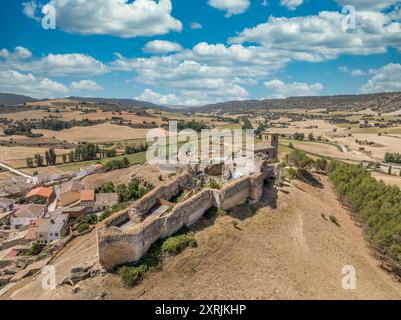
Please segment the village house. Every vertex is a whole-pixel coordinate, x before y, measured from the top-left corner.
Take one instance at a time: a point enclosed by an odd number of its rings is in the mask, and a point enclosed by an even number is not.
[[[69,223],[69,218],[68,214],[59,214],[51,217],[50,220],[51,224],[48,233],[48,241],[50,242],[61,239],[63,237],[67,234]]]
[[[58,198],[58,205],[61,206],[66,206],[80,201],[80,194],[84,187],[81,183],[74,181],[70,181],[65,183],[64,183],[60,186],[57,194]]]
[[[60,208],[56,210],[56,212],[68,215],[70,219],[76,219],[82,217],[86,215],[86,208],[82,206],[78,206],[74,207],[70,207]]]
[[[5,212],[9,212],[13,210],[14,206],[14,202],[10,199],[6,198],[0,198],[0,211],[2,208],[3,213]]]
[[[26,202],[34,202],[40,204],[45,204],[47,205],[51,203],[51,202],[54,198],[54,190],[51,188],[43,187],[39,187],[30,191],[25,197]]]
[[[50,219],[41,219],[38,224],[38,226],[36,230],[36,242],[40,244],[47,244],[49,241],[49,230],[51,226],[51,222]]]
[[[95,195],[95,201],[93,211],[96,212],[100,212],[106,210],[110,208],[114,205],[118,203],[118,194],[114,193],[99,193]]]
[[[14,228],[20,228],[25,226],[29,226],[32,222],[44,216],[45,212],[45,205],[29,204],[25,205],[21,208],[15,212],[11,218],[11,227]]]
[[[38,220],[33,221],[30,226],[24,238],[25,241],[30,244],[36,242],[36,232],[40,223],[41,219],[36,219]]]
[[[90,213],[94,211],[95,195],[95,194],[94,190],[82,190],[80,194],[80,206],[85,207],[87,213]]]
[[[69,222],[69,218],[68,214],[54,214],[48,219],[41,219],[36,230],[36,241],[41,244],[47,244],[53,241],[58,240],[65,236],[68,232]]]
[[[82,190],[80,198],[80,206],[85,208],[87,213],[101,212],[109,208],[118,203],[118,195],[115,193],[103,193],[95,194],[94,190]]]

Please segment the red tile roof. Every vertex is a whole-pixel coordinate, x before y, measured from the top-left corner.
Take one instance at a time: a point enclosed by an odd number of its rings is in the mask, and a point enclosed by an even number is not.
[[[80,193],[80,201],[94,201],[95,199],[95,194],[94,190],[82,190]]]
[[[53,195],[53,188],[39,187],[30,191],[25,197],[27,199],[35,197],[40,197],[48,199]]]
[[[17,256],[18,254],[19,253],[15,250],[11,249],[3,258],[12,258]]]

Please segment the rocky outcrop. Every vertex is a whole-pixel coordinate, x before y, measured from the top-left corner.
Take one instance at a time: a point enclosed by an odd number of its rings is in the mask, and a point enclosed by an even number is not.
[[[74,287],[77,283],[86,279],[94,277],[105,273],[105,271],[97,264],[82,264],[74,267],[73,267],[69,273],[62,282],[62,285],[66,284]]]

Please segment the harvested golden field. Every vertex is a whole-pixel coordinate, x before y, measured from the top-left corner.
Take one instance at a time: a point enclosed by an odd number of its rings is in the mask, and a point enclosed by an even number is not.
[[[372,157],[378,160],[383,161],[386,152],[397,152],[401,153],[401,135],[394,134],[390,135],[383,135],[379,136],[378,134],[355,134],[351,137],[336,138],[340,141],[345,144],[349,145],[352,149],[357,150],[362,147],[367,151],[372,152]],[[355,142],[356,139],[362,141],[366,140],[375,144],[374,146],[364,145],[360,145]]]
[[[162,124],[163,122],[160,117],[151,117],[136,115],[135,113],[123,112],[120,113],[116,112],[102,112],[100,109],[98,112],[94,113],[81,113],[75,118],[78,120],[84,119],[95,120],[106,120],[106,119],[110,120],[114,117],[120,117],[124,119],[125,120],[129,120],[133,122],[134,123],[141,123],[145,122],[150,123],[154,122],[158,125]]]
[[[272,133],[292,135],[296,133],[304,133],[307,137],[311,132],[316,137],[321,135],[326,138],[330,138],[330,134],[332,134],[334,129],[338,131],[343,131],[346,129],[342,129],[334,125],[328,123],[322,120],[308,120],[306,121],[289,122],[289,128],[269,128],[265,131]],[[289,120],[285,118],[281,118],[274,122],[286,122]]]
[[[37,153],[38,153],[44,156],[45,153],[48,148],[28,147],[6,147],[0,146],[0,161],[13,167],[17,168],[26,167],[26,157],[33,157]],[[70,153],[68,149],[55,149],[56,154],[60,157],[61,155]]]
[[[291,142],[295,148],[309,153],[332,158],[344,160],[363,161],[370,161],[371,159],[370,157],[358,151],[354,150],[347,150],[347,148],[333,145],[325,143],[311,142],[306,141],[286,140],[282,139],[281,143],[288,146]]]
[[[70,129],[66,129],[61,131],[39,130],[32,130],[33,133],[40,133],[47,137],[53,137],[62,141],[65,140],[69,142],[91,142],[95,143],[106,142],[134,139],[141,139],[145,138],[147,133],[150,129],[135,129],[124,126],[115,125],[108,123],[98,125],[94,126],[80,127],[75,127]]]
[[[79,101],[68,99],[52,99],[54,100],[38,101],[29,103],[29,105],[36,106],[51,107],[56,106],[60,104],[63,104],[71,106],[75,106],[79,104]]]
[[[276,202],[273,191],[266,192],[264,200],[255,208],[246,205],[237,208],[228,215],[218,217],[215,221],[202,219],[193,227],[199,247],[186,250],[178,256],[165,258],[161,271],[147,274],[141,284],[131,289],[124,288],[118,276],[110,274],[83,281],[79,285],[80,289],[75,295],[69,286],[63,286],[51,291],[41,289],[41,276],[25,279],[1,298],[4,299],[93,299],[105,289],[107,299],[298,299],[401,299],[401,284],[380,268],[380,264],[371,254],[363,238],[361,229],[354,224],[346,210],[340,205],[325,176],[316,176],[324,185],[321,189],[298,181],[286,186],[279,194]],[[58,283],[62,281],[69,269],[80,263],[91,261],[96,255],[95,237],[93,232],[69,243],[52,262],[56,269]],[[356,290],[346,290],[342,288],[342,268],[349,265],[354,266],[356,271]],[[338,219],[339,227],[327,218],[332,214]]]
[[[16,175],[11,172],[3,171],[1,171],[0,174],[0,180],[9,179],[15,177]]]
[[[387,173],[378,172],[374,171],[373,173],[372,171],[372,176],[376,178],[377,180],[381,180],[388,185],[392,185],[391,186],[395,185],[401,188],[401,176],[391,175],[385,174]],[[395,171],[398,173],[400,172],[395,170],[392,172],[396,172]]]

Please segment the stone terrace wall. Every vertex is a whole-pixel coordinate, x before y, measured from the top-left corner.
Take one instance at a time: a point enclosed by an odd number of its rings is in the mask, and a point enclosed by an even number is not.
[[[202,217],[205,212],[212,207],[220,208],[227,210],[247,202],[255,203],[260,201],[262,195],[264,182],[270,172],[262,169],[262,172],[233,181],[227,185],[221,190],[215,190],[207,189],[202,191],[186,201],[183,202],[174,207],[171,212],[163,216],[149,216],[140,224],[127,231],[123,231],[116,227],[108,227],[98,228],[97,232],[98,244],[98,255],[100,264],[107,269],[111,269],[115,266],[120,264],[137,261],[144,255],[152,244],[159,239],[171,236],[184,226],[190,226]],[[181,183],[174,182],[154,190],[146,196],[146,199],[141,199],[133,206],[134,210],[144,210],[149,209],[154,205],[157,198],[168,199],[176,193]],[[191,178],[184,175],[180,181],[183,182]]]

